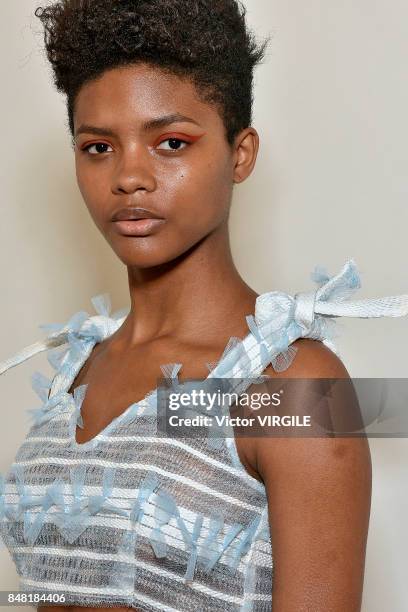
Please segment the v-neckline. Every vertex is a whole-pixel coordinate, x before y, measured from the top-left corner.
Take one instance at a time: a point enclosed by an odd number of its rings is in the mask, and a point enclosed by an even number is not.
[[[78,415],[73,409],[68,424],[71,448],[78,450],[85,450],[96,447],[101,440],[119,425],[120,421],[126,419],[132,409],[136,409],[141,405],[145,404],[148,397],[153,397],[157,395],[158,385],[156,387],[147,392],[143,398],[128,405],[122,413],[115,417],[100,431],[90,439],[82,443],[78,443],[76,437],[76,431]],[[84,342],[85,346],[83,351],[80,352],[80,357],[71,369],[71,375],[65,380],[64,391],[69,397],[73,406],[75,405],[75,400],[74,393],[81,385],[77,385],[73,391],[69,391],[78,374],[90,356],[95,346],[113,334],[124,323],[125,316],[123,320],[119,320],[116,329],[112,332],[104,335],[102,339],[97,338],[92,343],[88,338]],[[202,381],[204,383],[213,377],[231,351],[235,350],[238,345],[246,343],[253,334],[250,330],[243,338],[224,355],[227,347],[233,338],[239,338],[235,336],[230,336],[221,353],[221,358],[217,361],[215,366]],[[80,415],[86,393],[86,389],[78,406],[78,410]],[[184,363],[178,362],[182,369]],[[177,362],[171,362],[172,365]],[[90,383],[82,383],[87,385]]]

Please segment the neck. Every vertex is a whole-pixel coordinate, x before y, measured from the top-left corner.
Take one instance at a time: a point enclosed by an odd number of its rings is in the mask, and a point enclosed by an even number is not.
[[[212,233],[178,258],[168,263],[148,269],[128,267],[128,276],[131,308],[122,330],[127,345],[136,344],[166,335],[171,335],[187,341],[196,338],[216,339],[220,330],[224,330],[227,322],[237,334],[247,333],[245,315],[253,312],[257,294],[245,283],[235,266],[231,252],[228,232],[226,228],[222,228]]]

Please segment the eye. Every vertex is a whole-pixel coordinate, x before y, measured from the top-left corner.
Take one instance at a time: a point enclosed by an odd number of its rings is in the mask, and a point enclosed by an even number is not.
[[[171,148],[165,148],[161,150],[173,151],[177,151],[182,150],[187,147],[179,147],[181,142],[187,146],[192,143],[190,143],[180,138],[176,137],[171,137],[161,141],[160,145],[161,144],[165,143],[169,143],[170,147]]]
[[[96,143],[93,143],[86,146],[81,150],[86,151],[91,155],[97,155],[108,152],[109,151],[103,150],[104,147],[108,147],[111,146],[106,143],[100,142]],[[96,152],[90,152],[93,147],[97,148]]]

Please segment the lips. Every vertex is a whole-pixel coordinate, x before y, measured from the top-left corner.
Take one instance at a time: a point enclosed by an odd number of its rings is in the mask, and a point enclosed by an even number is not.
[[[116,211],[113,215],[111,221],[133,221],[143,219],[162,219],[160,215],[151,210],[139,207],[125,207]]]
[[[149,218],[142,218],[144,219],[139,219],[116,221],[112,224],[116,232],[123,236],[131,236],[136,237],[149,236],[159,230],[162,225],[166,223],[165,219]]]

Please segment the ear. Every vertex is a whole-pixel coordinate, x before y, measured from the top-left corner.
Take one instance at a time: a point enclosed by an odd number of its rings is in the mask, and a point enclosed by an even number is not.
[[[254,127],[248,127],[241,131],[236,137],[234,145],[234,157],[233,180],[234,183],[241,183],[250,175],[255,165],[259,146],[259,136]]]

